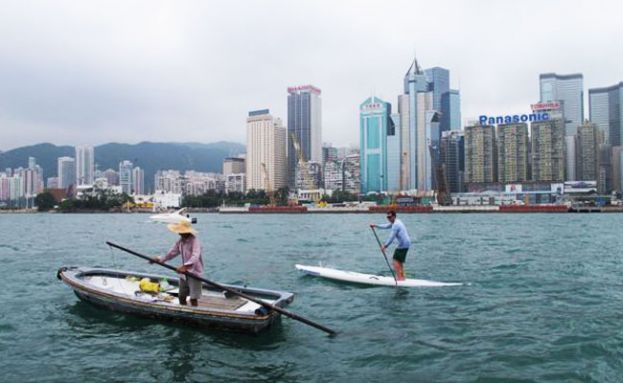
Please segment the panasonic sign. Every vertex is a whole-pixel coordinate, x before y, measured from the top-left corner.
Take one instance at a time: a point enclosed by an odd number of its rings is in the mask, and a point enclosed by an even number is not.
[[[482,125],[506,124],[515,123],[530,122],[550,120],[550,115],[546,112],[537,112],[537,113],[514,115],[493,116],[481,115],[479,117],[479,123]]]

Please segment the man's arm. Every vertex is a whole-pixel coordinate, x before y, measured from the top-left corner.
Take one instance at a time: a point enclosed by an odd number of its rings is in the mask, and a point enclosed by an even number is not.
[[[177,241],[171,248],[164,257],[160,258],[161,257],[157,257],[159,261],[163,263],[169,260],[174,258],[178,255],[180,254],[179,247],[179,241]]]
[[[390,237],[389,237],[384,245],[384,248],[387,248],[396,238],[398,231],[398,227],[397,225],[393,225]]]
[[[388,223],[384,224],[372,224],[369,226],[373,227],[376,227],[380,229],[389,229],[393,226],[392,225],[391,223]]]

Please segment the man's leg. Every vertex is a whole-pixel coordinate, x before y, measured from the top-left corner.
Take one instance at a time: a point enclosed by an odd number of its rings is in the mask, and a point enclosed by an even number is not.
[[[198,300],[201,296],[202,290],[202,283],[200,280],[190,277],[188,277],[188,282],[190,293],[190,301],[192,306],[198,306]]]
[[[186,305],[186,300],[189,294],[189,287],[186,279],[184,279],[180,278],[179,283],[179,289],[178,296],[180,305]]]
[[[396,279],[400,281],[403,280],[405,280],[404,272],[403,263],[399,261],[394,259],[393,261],[394,269],[396,273]]]

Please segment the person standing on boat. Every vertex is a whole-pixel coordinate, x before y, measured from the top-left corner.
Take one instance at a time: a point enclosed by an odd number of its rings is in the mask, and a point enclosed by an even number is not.
[[[388,223],[379,225],[373,224],[369,225],[373,228],[377,227],[380,229],[391,229],[391,233],[389,237],[381,248],[383,252],[397,239],[398,244],[393,255],[393,264],[397,280],[405,280],[404,268],[404,264],[408,250],[411,245],[411,241],[405,225],[401,220],[396,218],[396,213],[394,210],[390,210],[387,214]]]
[[[202,290],[202,282],[198,279],[186,276],[184,273],[189,272],[201,277],[204,271],[204,267],[202,258],[200,241],[196,236],[197,232],[192,227],[191,223],[186,221],[181,221],[178,223],[166,225],[169,230],[180,235],[180,239],[175,243],[164,257],[154,257],[155,262],[164,263],[181,254],[182,258],[182,265],[176,268],[180,274],[179,289],[179,301],[181,305],[186,305],[186,300],[189,295],[191,306],[197,306]]]

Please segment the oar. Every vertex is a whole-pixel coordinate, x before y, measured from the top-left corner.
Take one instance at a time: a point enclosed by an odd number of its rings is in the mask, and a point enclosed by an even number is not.
[[[189,272],[184,272],[185,275],[200,280],[209,285],[228,292],[258,304],[262,306],[275,311],[296,320],[321,330],[332,336],[337,335],[337,332],[292,312],[275,305],[266,302],[236,290],[198,276]],[[152,258],[108,241],[105,243],[110,246],[157,264],[164,267],[177,272],[176,268],[170,265],[156,261]]]
[[[390,265],[385,252],[383,248],[382,244],[375,230],[374,226],[370,226],[373,232],[380,249],[388,267],[390,270],[395,281],[396,286],[398,286],[397,279],[393,269]]]

